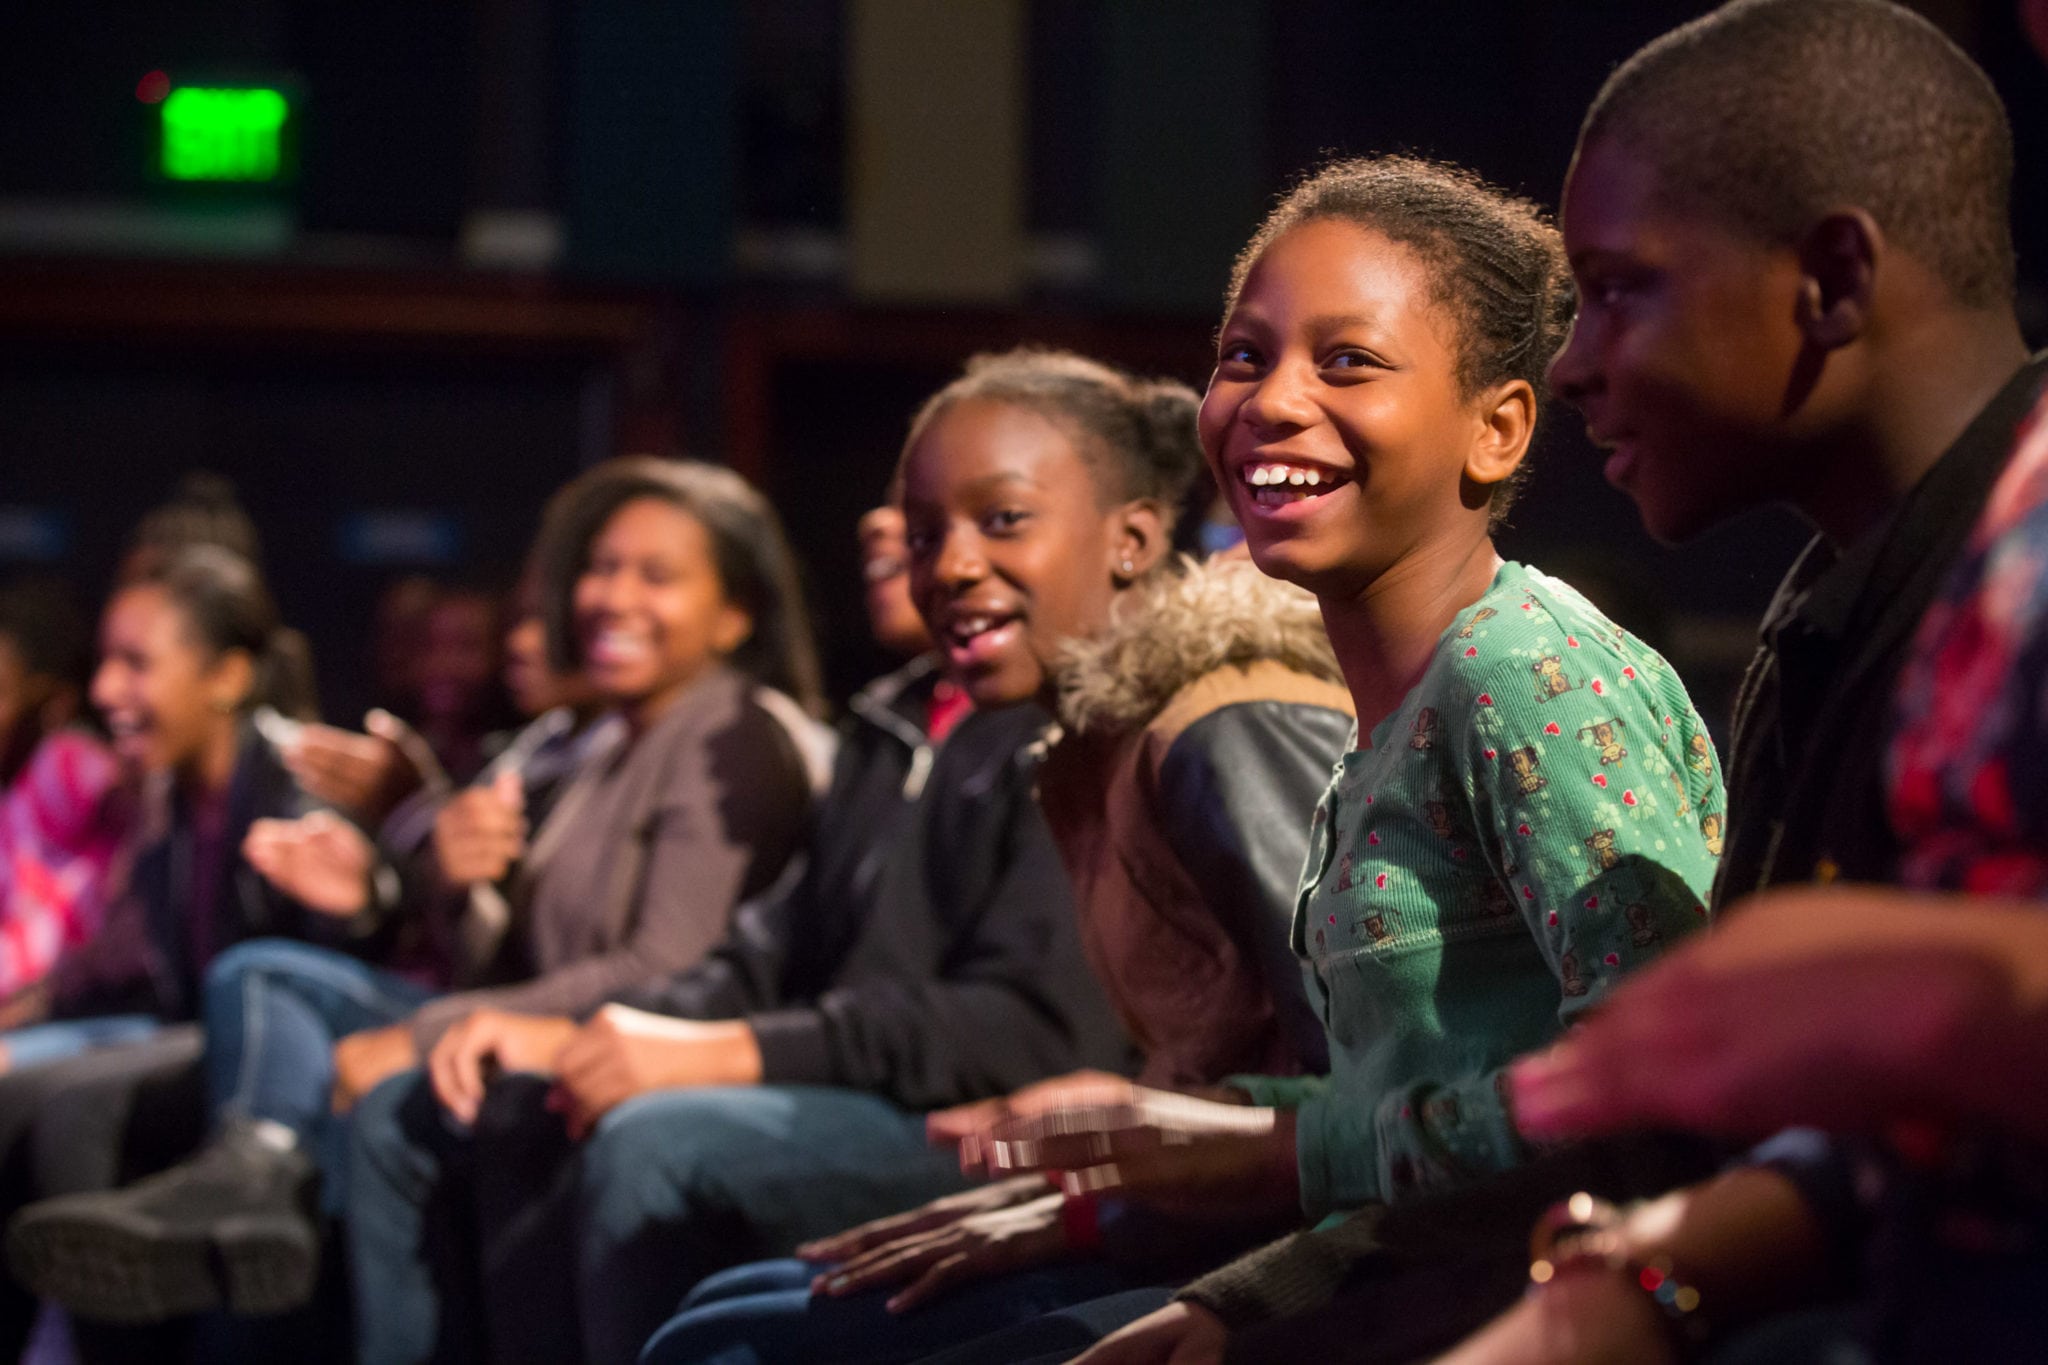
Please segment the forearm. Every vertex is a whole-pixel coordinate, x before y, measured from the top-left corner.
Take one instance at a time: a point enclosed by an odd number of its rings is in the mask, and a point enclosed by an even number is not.
[[[1669,1265],[1671,1274],[1699,1292],[1702,1311],[1717,1325],[1743,1321],[1807,1302],[1838,1286],[1843,1267],[1831,1264],[1826,1235],[1794,1183],[1782,1173],[1763,1167],[1740,1167],[1698,1185],[1634,1207],[1619,1226],[1618,1251],[1629,1263]]]

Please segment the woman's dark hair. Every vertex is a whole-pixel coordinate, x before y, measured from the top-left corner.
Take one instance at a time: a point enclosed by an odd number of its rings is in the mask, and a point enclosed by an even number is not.
[[[905,445],[906,453],[938,415],[964,401],[1008,403],[1033,410],[1068,431],[1091,471],[1105,505],[1140,499],[1155,501],[1170,525],[1203,461],[1197,426],[1200,399],[1190,387],[1172,380],[1142,380],[1103,363],[1067,351],[1022,347],[1005,352],[978,354],[969,360],[962,375],[928,399],[913,417]]]
[[[532,555],[541,584],[542,612],[551,664],[564,673],[580,669],[582,660],[573,625],[575,585],[587,565],[590,546],[607,522],[623,505],[646,497],[666,502],[689,514],[707,530],[724,597],[748,615],[753,629],[729,660],[758,683],[785,693],[814,715],[823,710],[820,672],[794,557],[774,509],[750,483],[728,468],[696,461],[627,457],[600,463],[558,491],[550,501]]]
[[[1337,161],[1309,175],[1272,210],[1234,263],[1226,297],[1226,315],[1234,309],[1251,270],[1273,242],[1292,229],[1315,220],[1337,219],[1375,231],[1413,251],[1431,274],[1436,302],[1447,310],[1456,325],[1458,380],[1467,397],[1516,378],[1528,382],[1540,397],[1545,391],[1545,369],[1569,330],[1576,300],[1561,240],[1549,217],[1533,202],[1496,187],[1465,169],[1407,156],[1389,155]],[[1490,519],[1497,528],[1524,479],[1525,464],[1494,489]]]
[[[179,550],[135,581],[159,587],[184,616],[193,640],[215,657],[238,649],[248,654],[254,666],[254,682],[242,705],[244,710],[266,705],[295,719],[318,719],[311,655],[303,634],[281,625],[275,603],[258,570],[248,560],[218,545],[198,544]]]
[[[179,551],[204,544],[221,548],[254,565],[261,564],[260,539],[254,523],[240,503],[231,480],[204,471],[184,475],[170,500],[146,511],[131,535],[127,552],[129,577],[145,579],[167,564]]]

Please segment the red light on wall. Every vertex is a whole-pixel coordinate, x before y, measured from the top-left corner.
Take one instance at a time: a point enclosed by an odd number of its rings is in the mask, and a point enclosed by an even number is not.
[[[138,101],[150,105],[160,104],[167,98],[171,90],[171,80],[163,70],[154,70],[144,75],[138,82],[135,92]]]

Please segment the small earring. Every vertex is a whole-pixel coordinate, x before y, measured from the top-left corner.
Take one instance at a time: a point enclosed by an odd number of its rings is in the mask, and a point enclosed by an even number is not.
[[[1135,567],[1133,562],[1130,558],[1126,558],[1121,561],[1119,568],[1122,574],[1128,577],[1133,576],[1135,572]]]

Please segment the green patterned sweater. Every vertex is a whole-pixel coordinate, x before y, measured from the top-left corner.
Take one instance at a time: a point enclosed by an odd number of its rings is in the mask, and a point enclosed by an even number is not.
[[[1448,1187],[1518,1162],[1524,1154],[1497,1087],[1505,1064],[1551,1040],[1620,976],[1706,923],[1705,901],[1720,848],[1724,788],[1712,745],[1675,671],[1652,650],[1607,620],[1565,583],[1507,562],[1485,595],[1447,630],[1425,674],[1364,746],[1345,755],[1315,813],[1291,936],[1330,1039],[1332,1069],[1328,1078],[1232,1078],[1255,1102],[1295,1108],[1303,1206],[1313,1217]]]

